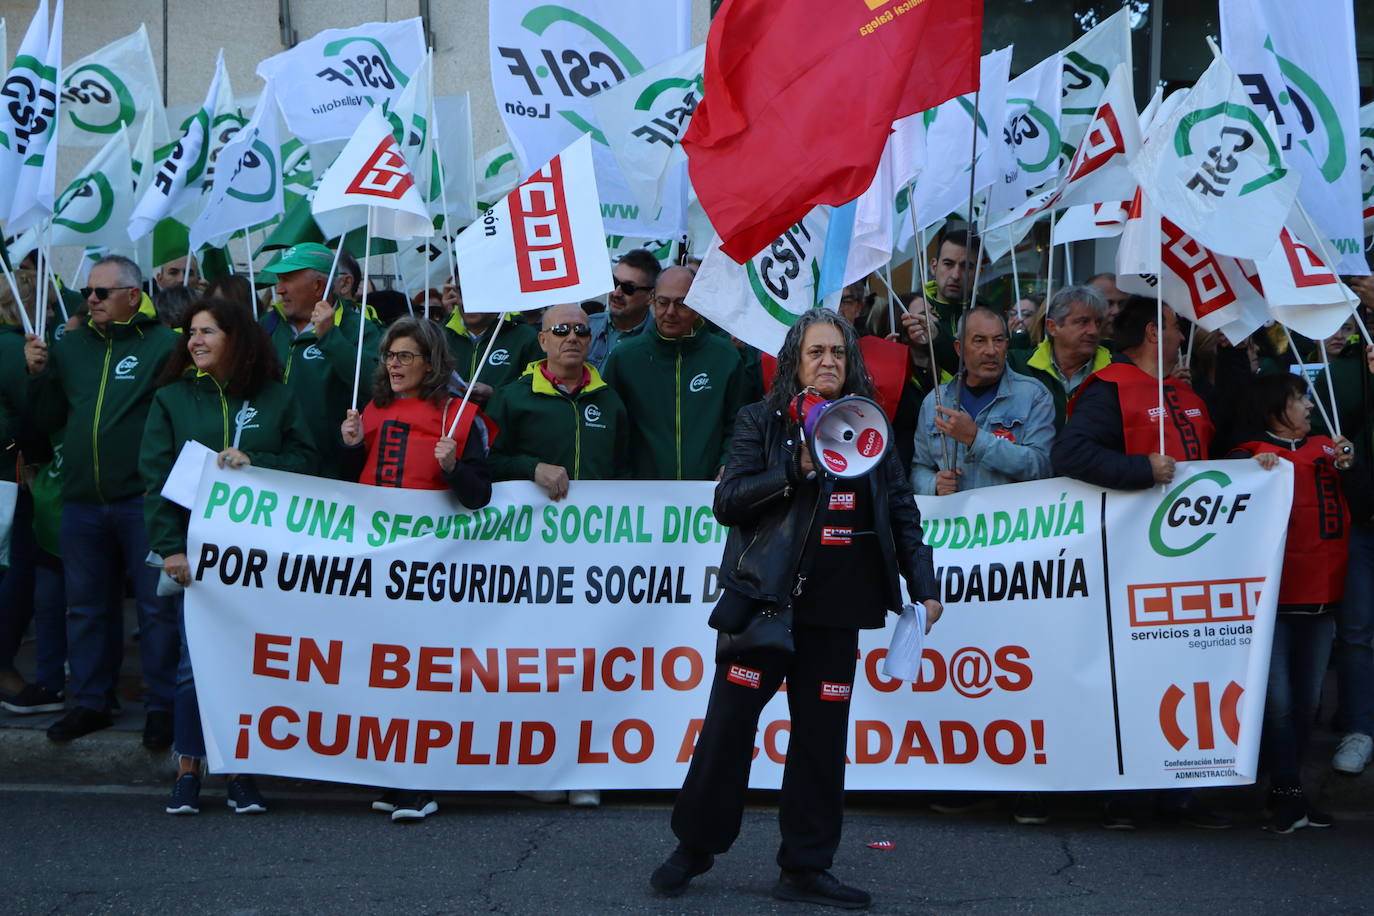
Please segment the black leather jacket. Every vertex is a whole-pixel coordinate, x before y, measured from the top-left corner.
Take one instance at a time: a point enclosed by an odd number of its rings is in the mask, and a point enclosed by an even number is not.
[[[748,598],[779,604],[795,587],[798,563],[818,509],[832,491],[835,479],[823,474],[815,502],[797,495],[799,449],[805,447],[794,423],[759,401],[739,411],[728,461],[714,495],[714,515],[721,524],[731,526],[721,563],[720,584]],[[900,614],[903,603],[898,573],[905,579],[912,601],[938,598],[930,546],[923,545],[919,512],[895,449],[890,449],[882,465],[867,476],[886,577],[887,609]],[[843,618],[826,624],[868,628],[884,626],[882,611],[876,608],[839,608],[835,612]]]

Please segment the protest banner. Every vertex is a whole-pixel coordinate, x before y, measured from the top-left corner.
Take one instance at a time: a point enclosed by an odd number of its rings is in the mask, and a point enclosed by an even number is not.
[[[717,569],[727,531],[713,520],[710,482],[578,482],[567,499],[553,504],[530,482],[499,483],[487,508],[468,512],[447,492],[375,488],[254,468],[227,471],[206,460],[187,539],[193,581],[186,592],[186,623],[211,769],[422,789],[668,788],[680,785],[701,724],[712,674],[715,638],[704,622],[720,590]],[[1061,478],[920,499],[946,613],[925,643],[918,681],[895,681],[883,675],[888,631],[864,631],[852,693],[849,789],[1087,790],[1246,784],[1254,779],[1278,580],[1293,482],[1288,463],[1268,473],[1249,460],[1181,463],[1171,486],[1136,492],[1107,491]],[[778,695],[761,716],[751,785],[778,787],[788,736],[785,696]]]
[[[427,54],[420,17],[397,22],[371,22],[348,28],[326,29],[292,48],[260,62],[256,72],[264,81],[291,88],[280,99],[282,113],[291,132],[308,145],[350,138],[372,106],[396,101]]]
[[[646,237],[673,237],[685,232],[685,182],[681,176],[672,177],[666,186],[658,209],[651,211],[639,205],[598,122],[592,97],[689,49],[691,5],[687,0],[639,0],[631,17],[616,0],[572,0],[557,6],[537,0],[491,0],[489,6],[491,71],[494,95],[524,178],[583,134],[591,134],[605,235],[618,234]]]

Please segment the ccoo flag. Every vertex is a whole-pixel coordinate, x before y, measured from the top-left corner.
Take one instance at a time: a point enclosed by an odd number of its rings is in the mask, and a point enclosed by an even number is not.
[[[380,105],[368,113],[335,161],[321,178],[310,209],[328,238],[336,237],[367,222],[367,208],[373,208],[372,233],[374,237],[394,240],[433,235],[433,225],[410,168],[402,154]]]
[[[554,304],[582,301],[608,292],[612,285],[589,135],[583,134],[464,230],[454,244],[465,303],[474,312],[535,309]]]
[[[983,13],[981,0],[742,0],[725,0],[708,33],[703,98],[683,139],[693,185],[729,256],[742,264],[804,217],[816,204],[843,204],[859,196],[871,184],[893,122],[976,88]]]

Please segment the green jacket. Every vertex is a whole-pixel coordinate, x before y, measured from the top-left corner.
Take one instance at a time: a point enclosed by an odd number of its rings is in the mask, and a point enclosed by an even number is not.
[[[543,360],[529,364],[521,376],[496,390],[486,412],[500,428],[487,460],[494,480],[533,479],[536,466],[541,462],[565,468],[571,480],[623,479],[629,476],[628,457],[629,428],[627,412],[619,396],[607,385],[594,366],[587,364],[591,381],[572,397],[558,390],[542,373]]]
[[[336,479],[341,476],[341,448],[340,426],[350,408],[357,360],[360,313],[357,303],[346,300],[335,309],[335,326],[321,340],[310,328],[298,335],[279,305],[274,303],[260,323],[268,333],[282,367],[284,383],[304,407],[303,413],[311,441],[317,454],[319,475]],[[363,334],[362,355],[357,409],[361,409],[371,397],[371,387],[378,361],[382,328],[370,306]]]
[[[149,548],[162,557],[185,552],[189,511],[162,498],[161,490],[184,444],[192,439],[217,452],[236,446],[247,455],[253,466],[302,473],[314,473],[316,456],[299,399],[282,383],[270,380],[254,398],[244,399],[228,394],[211,375],[189,370],[184,377],[157,390],[149,410],[139,454],[139,468],[145,488],[144,509]]]
[[[103,332],[89,322],[65,334],[50,346],[48,363],[43,372],[29,377],[28,387],[35,424],[49,436],[65,425],[63,497],[66,502],[89,503],[117,502],[142,495],[144,487],[138,471],[138,448],[150,404],[157,389],[156,381],[174,347],[180,345],[180,335],[158,322],[147,299],[127,322],[111,322]]]
[[[448,347],[458,373],[466,381],[476,380],[497,389],[518,378],[529,364],[542,359],[544,354],[538,343],[538,332],[515,313],[508,313],[502,316],[498,340],[487,361],[478,373],[478,364],[498,323],[493,321],[481,335],[474,335],[466,326],[460,311],[455,308],[444,328]]]
[[[713,480],[726,461],[736,415],[744,403],[744,364],[738,351],[727,338],[704,331],[700,320],[691,335],[672,340],[662,337],[655,326],[618,346],[609,356],[602,375],[624,402],[631,422],[630,446],[633,477],[640,479]]]
[[[0,480],[14,483],[17,479],[17,446],[14,441],[20,432],[21,407],[27,400],[27,369],[24,354],[25,335],[20,325],[0,324]]]
[[[1054,365],[1051,355],[1052,340],[1047,338],[1032,350],[1011,350],[1008,354],[1008,366],[1016,372],[1036,379],[1042,383],[1053,397],[1056,413],[1056,432],[1062,430],[1066,420],[1066,409],[1069,398],[1065,388],[1065,381]],[[1105,347],[1098,346],[1089,372],[1095,372],[1115,361],[1111,351]]]

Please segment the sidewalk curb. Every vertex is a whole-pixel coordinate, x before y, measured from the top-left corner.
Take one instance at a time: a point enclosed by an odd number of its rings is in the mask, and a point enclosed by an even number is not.
[[[0,773],[6,774],[6,779],[18,782],[28,781],[119,784],[170,783],[176,772],[176,765],[169,751],[150,751],[143,747],[138,732],[108,730],[90,734],[71,742],[60,743],[51,741],[42,729],[7,727],[0,729]]]

